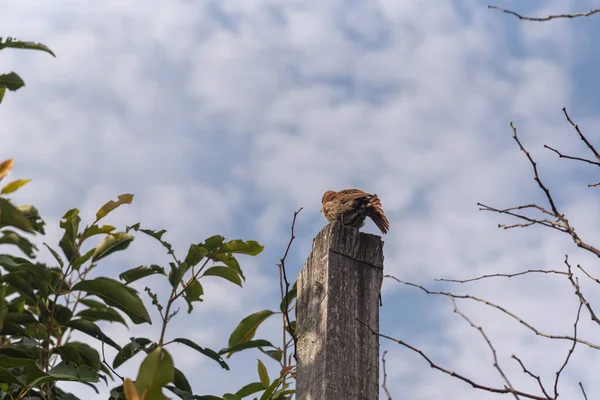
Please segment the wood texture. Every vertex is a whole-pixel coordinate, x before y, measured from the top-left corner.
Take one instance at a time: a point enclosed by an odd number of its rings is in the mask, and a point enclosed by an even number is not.
[[[296,395],[298,400],[378,400],[379,388],[379,339],[359,322],[357,318],[367,323],[375,330],[379,330],[379,296],[383,275],[383,242],[379,236],[359,232],[356,228],[344,227],[340,222],[334,221],[326,226],[313,240],[313,249],[298,277],[297,330],[297,370]]]

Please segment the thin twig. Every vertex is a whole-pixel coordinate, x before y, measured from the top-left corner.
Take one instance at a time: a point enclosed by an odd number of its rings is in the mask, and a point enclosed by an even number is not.
[[[600,9],[593,9],[586,12],[582,12],[569,14],[563,14],[549,15],[545,17],[532,17],[524,16],[513,11],[501,8],[497,6],[492,5],[488,5],[488,9],[494,9],[514,16],[521,20],[541,22],[547,21],[555,19],[570,19],[580,17],[587,17],[600,12]]]
[[[586,159],[578,157],[566,155],[563,154],[557,150],[545,144],[544,143],[544,148],[546,148],[552,151],[557,154],[560,158],[571,159],[571,160],[580,161],[595,165],[600,166],[600,162]]]
[[[585,305],[588,310],[593,321],[600,325],[600,319],[596,315],[591,305],[585,297],[581,291],[579,283],[574,280],[571,266],[568,261],[568,257],[566,254],[564,263],[567,265],[568,271],[568,278],[572,285],[575,291],[576,296],[578,297],[581,302]]]
[[[460,374],[442,367],[435,363],[421,350],[401,340],[375,331],[370,325],[358,318],[355,319],[370,330],[372,334],[389,340],[397,343],[417,353],[429,363],[430,367],[438,370],[448,375],[458,379],[470,385],[474,388],[479,389],[493,393],[508,394],[512,393],[513,394],[535,400],[548,400],[547,397],[541,397],[536,395],[505,387],[501,389],[487,386],[478,383]]]
[[[584,400],[588,400],[588,398],[582,383],[583,382],[579,382],[579,385],[581,389],[583,396],[584,396]]]
[[[293,219],[291,225],[291,236],[284,254],[280,261],[278,265],[280,269],[280,274],[282,274],[283,280],[285,284],[285,292],[284,296],[285,302],[285,310],[283,311],[285,319],[294,343],[294,358],[297,362],[297,340],[296,335],[291,325],[289,314],[289,310],[288,297],[290,284],[287,278],[286,270],[285,265],[285,261],[295,237],[294,231],[297,215],[302,211],[303,207],[300,207],[293,215]],[[285,335],[285,327],[284,329],[284,337]],[[285,343],[285,337],[284,340]]]
[[[533,374],[531,371],[526,368],[524,364],[517,356],[513,354],[513,355],[510,357],[514,359],[519,363],[523,370],[523,372],[532,377],[537,381],[540,388],[546,397],[549,399],[551,398],[549,394],[546,391],[541,380],[540,376],[538,375]]]
[[[508,274],[504,273],[490,274],[479,276],[479,277],[462,280],[452,279],[443,278],[435,279],[435,281],[445,282],[460,283],[466,283],[480,280],[488,278],[503,277],[510,278],[527,274],[531,273],[535,273],[552,274],[550,273],[566,275],[569,273],[563,271],[553,270],[546,270],[536,269],[534,270],[529,270],[516,273]]]
[[[488,336],[484,331],[482,326],[475,325],[466,315],[459,310],[455,299],[451,296],[450,298],[452,301],[454,308],[454,312],[461,316],[465,320],[470,324],[470,326],[479,331],[482,336],[486,342],[492,353],[493,357],[493,365],[497,370],[500,375],[503,379],[507,387],[511,389],[511,392],[517,400],[519,400],[518,394],[514,393],[514,388],[498,362],[497,353]]]
[[[600,153],[598,153],[594,147],[587,139],[583,134],[579,128],[578,124],[575,124],[570,117],[565,107],[564,106],[562,110],[567,120],[576,131],[578,134],[580,138],[587,146],[592,152],[599,161],[600,161]],[[596,12],[600,12],[600,8],[593,11]]]
[[[385,357],[387,353],[387,350],[383,352],[382,358],[383,378],[382,387],[384,390],[387,396],[388,400],[392,400],[392,398],[387,388],[386,383],[387,379],[386,362]]]
[[[574,351],[577,342],[578,341],[574,340],[572,345],[568,352],[564,362],[560,369],[557,371],[554,386],[554,397],[558,399],[558,384],[560,375],[567,365],[570,359],[570,358]],[[584,303],[580,296],[580,301],[576,317],[574,324],[574,332],[573,337],[577,339],[577,330],[581,312]]]
[[[426,293],[432,295],[438,295],[463,299],[468,299],[485,304],[500,311],[505,314],[514,319],[532,331],[537,335],[551,339],[555,339],[572,341],[574,340],[589,347],[600,350],[600,345],[598,345],[582,339],[564,335],[553,335],[542,332],[529,323],[510,311],[499,305],[478,297],[470,295],[460,295],[448,292],[432,291],[420,285],[409,282],[403,281],[391,275],[384,275],[384,277],[392,279],[402,284],[420,289]]]

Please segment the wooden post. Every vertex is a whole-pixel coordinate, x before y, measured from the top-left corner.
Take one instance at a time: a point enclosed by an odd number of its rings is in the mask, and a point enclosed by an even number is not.
[[[375,330],[379,331],[379,297],[383,275],[383,242],[379,236],[359,232],[358,229],[347,227],[338,222],[331,222],[313,239],[313,249],[300,273],[297,283],[297,366],[296,395],[298,400],[375,400],[379,398],[379,346],[378,337],[370,332],[357,318],[368,324]]]

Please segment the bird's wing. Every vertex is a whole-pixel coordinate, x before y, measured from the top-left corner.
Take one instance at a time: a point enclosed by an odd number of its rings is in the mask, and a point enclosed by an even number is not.
[[[369,194],[361,190],[357,189],[346,189],[338,192],[336,197],[340,199],[340,200],[349,201],[362,198],[366,198],[371,197],[371,194]]]

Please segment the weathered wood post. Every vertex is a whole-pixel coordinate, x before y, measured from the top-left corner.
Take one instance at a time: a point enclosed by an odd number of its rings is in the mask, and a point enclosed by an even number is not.
[[[375,330],[379,331],[379,297],[383,274],[383,242],[379,236],[361,233],[356,229],[344,226],[338,222],[331,222],[313,239],[313,249],[298,277],[297,318],[297,366],[296,395],[298,400],[376,400],[379,396],[379,346],[378,337],[372,334],[357,318],[366,323]]]

